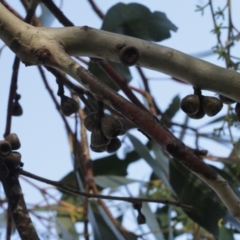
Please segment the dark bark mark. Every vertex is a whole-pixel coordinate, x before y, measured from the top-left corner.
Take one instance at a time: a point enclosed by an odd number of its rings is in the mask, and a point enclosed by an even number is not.
[[[43,47],[41,48],[40,48],[36,50],[35,50],[34,54],[37,60],[38,60],[43,63],[48,60],[49,60],[50,56],[51,58],[51,54],[49,50],[49,49]]]
[[[125,46],[127,47],[123,47],[119,52],[119,58],[122,64],[126,66],[132,66],[136,64],[140,56],[140,52],[139,51],[136,47],[130,46]]]

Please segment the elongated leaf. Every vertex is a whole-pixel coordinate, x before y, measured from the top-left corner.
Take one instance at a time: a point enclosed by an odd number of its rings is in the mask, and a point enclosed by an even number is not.
[[[102,208],[98,203],[94,201],[90,201],[91,203],[91,207],[93,211],[94,216],[98,224],[98,228],[99,228],[101,234],[100,238],[96,237],[95,232],[94,235],[95,235],[94,239],[98,240],[107,239],[114,239],[123,240],[125,239],[113,223],[109,218],[105,211]]]
[[[58,215],[56,218],[56,229],[58,234],[60,238],[61,239],[70,240],[74,240],[79,238],[77,231],[76,231],[74,223],[71,220],[70,216],[65,215],[63,216]]]
[[[165,13],[159,12],[157,11],[152,13],[146,6],[136,3],[132,3],[128,4],[118,3],[109,9],[105,17],[103,22],[102,29],[108,31],[115,32],[135,37],[150,41],[161,41],[170,37],[171,36],[170,31],[177,31],[177,27],[167,18]]]
[[[130,163],[134,162],[140,159],[140,158],[136,151],[132,151],[134,152],[127,153],[125,159],[122,160],[118,158],[119,157],[115,154],[93,161],[93,168],[94,174],[95,176],[100,175],[111,175],[126,176],[127,174],[127,167],[128,167]]]
[[[140,159],[139,155],[134,151],[131,152],[126,154],[126,156],[124,160],[119,159],[117,155],[115,154],[109,156],[94,160],[92,163],[93,163],[93,168],[94,176],[102,175],[101,176],[107,175],[126,176],[127,174],[127,168],[129,164]],[[68,186],[77,189],[76,178],[74,171],[72,171],[69,173],[60,180],[63,183]]]
[[[94,177],[94,179],[97,185],[103,188],[117,188],[123,185],[125,185],[136,182],[139,182],[139,180],[130,179],[125,177],[110,175],[106,175],[108,176],[98,176]]]
[[[145,145],[137,139],[137,138],[130,134],[127,134],[134,147],[135,151],[150,165],[153,170],[153,171],[158,178],[162,179],[162,180],[166,186],[170,189],[172,189],[172,188],[168,180],[168,179],[164,173],[164,169],[162,167],[151,155]]]
[[[222,226],[219,227],[219,240],[227,240],[225,239],[230,240],[234,240],[233,231],[232,229],[229,229],[222,225]]]
[[[179,95],[176,95],[172,100],[172,101],[169,106],[166,110],[163,115],[169,117],[167,118],[172,119],[179,110],[180,108],[180,99]]]
[[[189,217],[196,222],[202,227],[211,232],[214,236],[218,236],[219,231],[218,226],[218,221],[226,215],[227,211],[226,207],[222,203],[214,191],[208,187],[208,186],[192,173],[175,160],[171,158],[170,167],[170,181],[172,186],[177,194],[180,201],[185,204],[192,205],[195,209],[191,212],[186,212]]]
[[[161,167],[161,168],[167,177],[168,175],[169,177],[169,159],[158,144],[157,145],[156,141],[153,141],[152,146],[151,146],[157,162]]]
[[[168,205],[165,206],[157,209],[155,213],[157,219],[159,224],[161,227],[161,229],[164,229],[163,236],[164,234],[164,239],[172,240],[176,237],[182,233],[173,232],[173,228],[171,226],[171,220],[172,206]]]
[[[142,205],[142,212],[146,218],[146,222],[148,225],[153,234],[157,240],[164,240],[164,237],[161,231],[160,225],[159,224],[156,218],[156,216],[151,210],[147,202],[143,202]],[[140,190],[140,194],[139,194],[141,198],[145,197],[143,193]]]

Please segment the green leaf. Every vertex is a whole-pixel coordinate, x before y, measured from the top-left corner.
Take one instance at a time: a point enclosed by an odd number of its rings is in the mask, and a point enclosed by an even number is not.
[[[116,227],[112,221],[111,221],[106,213],[102,207],[96,201],[92,201],[91,199],[90,204],[95,218],[97,223],[98,223],[98,227],[101,234],[101,237],[99,238],[98,239],[94,233],[95,237],[93,238],[97,240],[108,239],[116,239],[123,240],[125,239],[122,234]]]
[[[170,182],[176,193],[180,201],[185,204],[192,205],[195,209],[191,212],[185,212],[189,217],[201,226],[207,230],[215,236],[218,236],[218,221],[226,215],[227,211],[226,207],[222,203],[214,191],[208,187],[205,183],[174,159],[171,159],[170,166]]]
[[[161,167],[161,168],[167,177],[168,175],[169,177],[169,159],[166,154],[167,153],[164,153],[162,148],[155,142],[157,141],[151,141],[151,147],[155,156],[155,158],[158,163]]]
[[[69,215],[57,215],[56,220],[56,229],[58,234],[61,240],[62,239],[71,240],[75,240],[79,238],[79,236],[75,228],[75,226],[71,219]]]
[[[142,205],[142,212],[146,218],[146,222],[149,227],[149,228],[152,232],[152,233],[155,237],[158,240],[164,240],[164,237],[161,231],[161,230],[160,226],[156,218],[156,216],[151,210],[147,202],[143,202]],[[140,196],[138,197],[142,198],[145,197],[145,196],[140,190]]]
[[[166,205],[162,207],[157,209],[155,213],[157,219],[162,230],[163,229],[164,229],[163,234],[165,239],[175,239],[176,236],[182,234],[180,233],[174,232],[172,227],[171,224],[171,220],[172,206],[168,205]]]
[[[152,13],[148,8],[143,5],[136,3],[132,3],[128,4],[118,3],[109,9],[103,21],[102,29],[107,31],[114,32],[134,37],[139,38],[150,41],[161,41],[165,39],[170,38],[171,34],[170,33],[171,30],[175,32],[177,31],[177,27],[166,17],[165,13],[159,12],[157,11]]]
[[[163,115],[169,117],[167,118],[172,119],[179,110],[180,104],[180,99],[179,95],[176,95],[172,100],[172,101],[167,109],[164,113]]]
[[[101,68],[95,63],[90,62],[89,67],[88,65],[88,70],[99,79],[107,85],[116,91],[120,90],[119,89],[119,88],[114,82],[105,72],[102,68]],[[128,84],[132,79],[132,77],[128,67],[123,66],[122,64],[113,62],[109,62],[109,63],[113,68],[121,77],[125,79]]]
[[[151,155],[149,152],[149,151],[145,145],[135,137],[133,135],[129,134],[127,134],[134,147],[134,148],[141,157],[150,165],[153,170],[153,171],[158,178],[161,179],[168,188],[172,189],[171,185],[170,184],[162,166],[157,162],[161,160],[156,161]]]
[[[227,228],[223,225],[219,227],[219,238],[217,239],[222,240],[234,240],[233,231],[234,230],[230,229]]]
[[[136,182],[139,182],[139,180],[136,180],[123,177],[119,176],[109,175],[105,175],[107,176],[98,176],[94,177],[94,179],[97,185],[103,188],[108,188],[108,187],[113,189],[125,185]]]
[[[229,156],[230,157],[238,157],[240,153],[240,138],[234,145],[234,146]]]
[[[101,175],[111,175],[126,176],[127,174],[127,169],[129,164],[136,161],[140,159],[139,155],[134,151],[131,152],[126,154],[126,155],[125,159],[122,160],[118,158],[119,157],[115,154],[93,161],[93,168],[94,176]]]
[[[124,160],[119,159],[117,155],[113,154],[109,156],[94,160],[92,163],[93,164],[93,168],[94,176],[102,175],[101,176],[109,175],[126,176],[127,174],[127,169],[129,164],[140,159],[139,155],[134,151],[131,152],[126,154],[126,156]],[[74,171],[72,171],[69,173],[60,180],[61,182],[69,187],[77,189],[76,178]]]

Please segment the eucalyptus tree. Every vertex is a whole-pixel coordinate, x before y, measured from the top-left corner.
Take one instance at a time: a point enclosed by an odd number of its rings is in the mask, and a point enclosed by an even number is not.
[[[4,44],[16,54],[10,87],[5,133],[0,143],[1,171],[1,178],[7,202],[9,207],[7,213],[7,239],[11,237],[12,219],[19,234],[22,239],[39,239],[38,234],[29,216],[29,211],[43,221],[39,215],[39,211],[55,213],[54,226],[50,226],[52,219],[48,222],[50,230],[44,233],[48,239],[56,234],[63,239],[76,239],[81,236],[76,230],[74,223],[82,223],[83,229],[82,235],[86,239],[137,239],[149,234],[157,239],[171,239],[189,231],[197,239],[204,237],[210,239],[217,237],[233,238],[233,233],[239,232],[240,209],[239,202],[238,160],[239,146],[233,133],[240,117],[240,98],[238,91],[240,86],[239,57],[231,54],[231,49],[239,38],[239,33],[231,19],[231,0],[222,8],[214,9],[211,0],[204,6],[197,6],[197,10],[203,12],[207,9],[211,10],[217,42],[214,52],[224,59],[227,67],[223,68],[168,47],[154,43],[170,38],[170,31],[176,32],[178,27],[161,11],[151,12],[147,7],[137,3],[124,4],[120,3],[112,6],[105,15],[93,1],[88,0],[95,12],[102,20],[102,29],[95,29],[90,26],[75,26],[63,12],[51,1],[41,0],[44,7],[49,10],[63,26],[62,28],[41,27],[41,23],[35,15],[35,11],[40,1],[22,1],[27,13],[24,19],[19,16],[18,11],[2,0],[0,4],[0,37]],[[42,176],[26,171],[20,153],[15,151],[20,148],[20,141],[16,133],[11,132],[12,117],[22,115],[21,97],[17,88],[19,64],[27,66],[36,66],[47,89],[63,121],[69,140],[74,169],[59,181],[47,179]],[[176,80],[191,84],[194,92],[181,100],[176,96],[166,111],[160,109],[150,91],[148,79],[143,72],[143,67],[167,74]],[[55,203],[45,206],[37,205],[32,209],[28,209],[18,178],[23,176],[53,185],[62,193],[61,201],[55,199]],[[128,165],[143,158],[152,169],[152,173],[147,183],[141,183],[139,197],[123,196],[116,189],[137,181],[126,177]],[[214,133],[202,134],[200,130],[187,124],[187,118],[199,119],[205,116],[216,116],[222,108],[224,102],[228,107],[227,113],[209,122],[221,125]],[[207,150],[199,148],[198,141],[202,136],[222,144],[231,144],[232,152],[228,159],[209,155]],[[136,223],[142,226],[148,225],[150,232],[146,233],[145,228],[139,227],[137,232],[122,224],[126,206],[131,206],[134,210]],[[130,66],[134,66],[140,75],[143,83],[143,88],[131,86]],[[183,138],[190,130],[196,135],[196,149],[183,142]],[[115,152],[128,142],[132,144],[132,150],[121,160]],[[182,109],[186,114],[186,123],[173,122],[173,116]],[[54,94],[45,73],[50,72],[56,80],[58,91]],[[204,159],[216,159],[224,163],[222,169],[205,164]],[[128,132],[136,128],[148,142],[146,143]],[[107,156],[92,160],[90,156],[90,150],[97,153],[106,152]],[[110,210],[110,204],[121,201],[125,204],[116,206],[117,217]],[[218,21],[228,12],[228,26],[224,27]],[[203,89],[217,93],[219,98],[202,94]],[[228,31],[226,44],[220,37],[224,28]],[[54,197],[46,190],[40,189],[45,199]],[[154,211],[148,206],[150,202],[159,203]],[[117,194],[106,194],[106,188],[112,189]],[[139,92],[144,97],[144,103],[134,93]],[[180,138],[174,132],[175,127],[181,130]],[[74,127],[69,122],[70,116],[74,117],[75,121]],[[178,231],[176,223],[182,223],[182,228]],[[227,129],[229,134],[225,137],[221,134]],[[227,223],[231,224],[235,229],[227,227]],[[67,97],[66,88],[71,93]]]

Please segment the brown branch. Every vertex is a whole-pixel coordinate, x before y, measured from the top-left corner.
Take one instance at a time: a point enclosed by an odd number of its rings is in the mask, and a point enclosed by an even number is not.
[[[18,74],[20,63],[20,59],[16,56],[14,60],[13,67],[13,71],[12,75],[10,88],[8,102],[7,115],[6,122],[6,126],[5,130],[4,137],[8,136],[11,132],[12,113],[13,107],[13,102],[16,92],[17,88],[17,84]]]
[[[6,236],[6,240],[10,240],[11,238],[12,228],[12,224],[13,222],[11,210],[9,205],[8,204],[7,215],[7,223]]]
[[[137,70],[139,73],[141,77],[146,91],[151,98],[149,101],[149,106],[152,114],[156,116],[162,114],[161,110],[160,110],[151,94],[148,82],[148,80],[145,75],[141,67],[137,66]]]
[[[149,110],[142,104],[129,87],[125,79],[120,76],[115,70],[108,62],[104,60],[99,63],[99,65],[105,72],[117,85],[135,105],[144,110],[147,112],[149,112]]]

